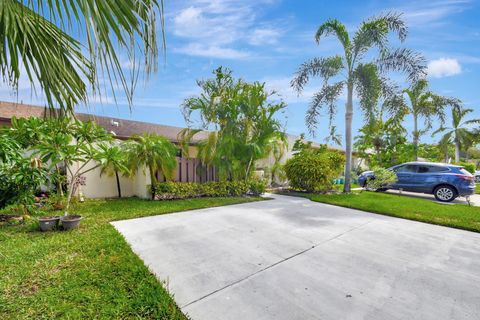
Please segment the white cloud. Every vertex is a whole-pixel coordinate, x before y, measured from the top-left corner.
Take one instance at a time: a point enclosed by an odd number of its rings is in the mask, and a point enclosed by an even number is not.
[[[408,25],[415,27],[423,26],[438,22],[442,23],[447,16],[463,12],[471,1],[469,0],[432,0],[434,1],[417,2],[413,5],[405,6],[400,8],[400,12],[404,12],[404,16],[408,23]]]
[[[185,46],[176,48],[174,50],[181,53],[188,55],[204,57],[226,59],[244,59],[249,57],[250,53],[246,51],[237,50],[232,48],[216,46],[208,46],[197,43],[191,43]]]
[[[281,35],[281,31],[267,26],[259,29],[256,13],[262,6],[271,2],[271,0],[248,1],[240,0],[191,0],[187,6],[175,12],[172,20],[173,24],[172,30],[174,35],[187,41],[186,45],[175,50],[179,52],[190,55],[214,58],[241,59],[248,57],[252,54],[238,48],[245,45],[274,44]]]
[[[277,43],[278,39],[281,35],[281,31],[276,29],[270,28],[258,28],[254,30],[253,31],[250,36],[249,43],[253,45],[263,45],[267,44],[271,45]]]
[[[462,71],[461,65],[459,63],[456,59],[448,58],[438,58],[440,59],[433,60],[428,63],[428,68],[427,72],[429,77],[439,78],[451,76],[456,75],[461,73]]]

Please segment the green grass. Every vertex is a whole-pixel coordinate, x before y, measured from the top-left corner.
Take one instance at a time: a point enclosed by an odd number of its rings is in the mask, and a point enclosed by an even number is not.
[[[80,319],[137,319],[141,318],[160,319],[186,319],[168,293],[133,252],[123,238],[108,222],[112,221],[217,206],[249,202],[260,198],[206,198],[171,201],[150,201],[133,199],[90,201],[77,207],[75,212],[84,216],[80,228],[69,232],[60,231],[43,233],[39,232],[35,220],[16,226],[0,226],[0,319],[50,319],[57,318]]]
[[[344,186],[344,184],[335,184],[334,186],[333,184],[333,189],[335,190],[342,191]],[[352,190],[354,188],[360,188],[360,186],[356,183],[352,183],[351,186]]]
[[[476,183],[475,193],[478,194],[480,194],[480,183]]]
[[[480,207],[471,206],[460,204],[442,204],[423,199],[412,198],[408,197],[377,192],[358,192],[349,194],[295,194],[306,197],[314,201],[350,208],[396,217],[456,228],[463,229],[476,232],[480,232]]]

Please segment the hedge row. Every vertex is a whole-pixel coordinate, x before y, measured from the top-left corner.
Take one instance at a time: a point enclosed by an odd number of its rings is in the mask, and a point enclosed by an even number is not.
[[[187,198],[210,197],[232,197],[249,195],[256,196],[260,195],[265,192],[266,186],[265,182],[257,180],[252,180],[250,181],[230,181],[218,182],[196,183],[168,182],[163,182],[150,186],[150,190],[154,196],[156,200],[183,199]]]

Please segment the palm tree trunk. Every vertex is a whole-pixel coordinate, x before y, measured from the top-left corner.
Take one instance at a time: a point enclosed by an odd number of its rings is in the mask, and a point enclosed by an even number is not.
[[[414,112],[413,116],[414,122],[413,138],[414,156],[414,160],[417,161],[418,161],[418,146],[419,142],[418,123],[418,118],[416,114]]]
[[[121,192],[121,188],[119,176],[118,171],[115,170],[116,181],[117,185],[118,197],[121,198],[122,196]]]
[[[460,144],[458,139],[456,137],[455,139],[455,162],[458,163],[459,163],[460,159]]]
[[[151,186],[153,187],[157,182],[155,174],[152,166],[149,166],[150,175],[151,181]],[[155,193],[152,188],[151,195],[153,201],[155,198]]]
[[[345,118],[345,139],[346,153],[345,174],[344,193],[349,193],[351,190],[351,181],[352,155],[352,129],[353,107],[352,97],[353,95],[353,84],[352,80],[348,80],[347,91],[347,100]]]

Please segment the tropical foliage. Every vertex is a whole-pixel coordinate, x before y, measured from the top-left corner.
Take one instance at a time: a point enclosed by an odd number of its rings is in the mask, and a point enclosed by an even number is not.
[[[336,19],[329,20],[321,25],[318,29],[315,38],[317,43],[326,36],[333,35],[338,39],[343,50],[341,54],[329,57],[315,58],[304,63],[300,66],[291,84],[294,89],[300,93],[308,83],[311,77],[320,77],[323,81],[322,88],[314,95],[306,116],[306,123],[311,133],[315,132],[321,110],[325,107],[330,119],[330,127],[333,127],[334,118],[337,112],[337,100],[346,89],[347,98],[345,118],[345,138],[346,158],[344,191],[349,193],[352,162],[352,137],[353,95],[355,91],[359,98],[362,111],[367,119],[372,114],[371,110],[375,105],[377,90],[369,90],[374,86],[382,87],[384,92],[390,92],[392,96],[394,91],[383,76],[374,76],[377,71],[382,75],[391,70],[406,72],[409,81],[417,81],[425,72],[424,59],[419,55],[405,48],[391,49],[389,43],[390,33],[395,33],[400,41],[404,41],[407,35],[407,28],[399,13],[388,13],[364,21],[352,36],[348,32],[346,26]],[[379,53],[376,59],[369,59],[370,55],[366,54],[372,49],[377,49]]]
[[[373,171],[373,175],[375,178],[367,181],[367,189],[372,190],[380,190],[384,188],[388,188],[388,186],[397,182],[397,176],[393,171],[380,167],[374,167],[372,171]]]
[[[127,140],[126,148],[129,168],[133,172],[139,168],[146,168],[148,169],[152,185],[158,184],[158,180],[156,175],[157,171],[162,174],[167,181],[172,180],[177,164],[176,158],[177,148],[167,139],[161,136],[154,134],[145,133],[145,134],[132,137],[128,142]],[[152,199],[154,195],[152,192]]]
[[[124,151],[124,147],[122,142],[117,143],[107,144],[102,144],[98,147],[102,150],[101,151],[105,156],[100,159],[100,164],[101,170],[100,175],[106,174],[110,176],[114,175],[116,180],[118,196],[120,199],[122,196],[120,179],[120,175],[126,176],[130,176],[132,172],[128,165],[128,157]]]
[[[422,79],[412,84],[410,88],[404,90],[404,92],[408,98],[408,102],[403,102],[402,104],[407,113],[412,115],[413,119],[413,130],[412,134],[413,138],[414,154],[414,160],[418,160],[418,145],[421,137],[432,128],[432,121],[437,118],[442,125],[445,120],[445,107],[448,105],[459,106],[460,100],[440,96],[429,90],[427,80]],[[424,121],[424,129],[419,129],[419,121],[422,117]]]
[[[185,155],[189,153],[187,147],[195,136],[206,135],[198,144],[198,157],[203,164],[216,166],[220,180],[248,180],[252,175],[258,160],[265,158],[272,153],[277,154],[282,153],[286,144],[286,140],[281,123],[277,118],[279,113],[285,108],[284,102],[275,102],[269,101],[273,94],[265,89],[265,84],[257,82],[249,83],[241,79],[235,79],[230,70],[220,67],[214,71],[215,78],[197,81],[203,94],[186,99],[183,104],[184,116],[190,128],[196,116],[199,118],[198,129],[186,129],[181,133],[180,138],[183,142]]]
[[[265,192],[266,185],[263,181],[257,180],[251,180],[247,181],[222,181],[218,182],[196,183],[174,182],[163,182],[152,185],[151,189],[156,199],[179,199],[205,197],[234,197],[250,195],[258,196]]]
[[[152,0],[94,1],[36,1],[2,0],[0,4],[0,71],[4,82],[16,89],[21,77],[27,77],[33,86],[39,86],[49,106],[57,105],[62,109],[72,111],[74,106],[81,102],[86,102],[89,87],[94,93],[100,93],[106,83],[123,87],[128,101],[131,105],[133,92],[139,73],[148,74],[156,69],[158,52],[157,39],[157,17],[160,16],[160,26],[163,34],[164,29],[163,18],[163,1]],[[130,61],[130,75],[125,74],[122,58]],[[81,35],[82,39],[71,36],[74,32]],[[123,53],[121,58],[117,52]]]
[[[460,159],[460,151],[463,146],[465,151],[472,143],[476,137],[474,133],[471,129],[471,125],[480,124],[480,119],[475,119],[465,120],[465,117],[469,114],[473,112],[473,109],[469,109],[458,106],[452,108],[452,123],[451,127],[447,127],[443,126],[434,132],[433,135],[440,133],[445,133],[441,139],[445,143],[453,143],[455,147],[455,162],[459,163]]]
[[[309,148],[304,148],[287,161],[285,165],[285,172],[292,188],[309,192],[317,192],[332,190],[333,181],[342,171],[345,158],[339,152],[328,150],[325,145],[317,149]]]

